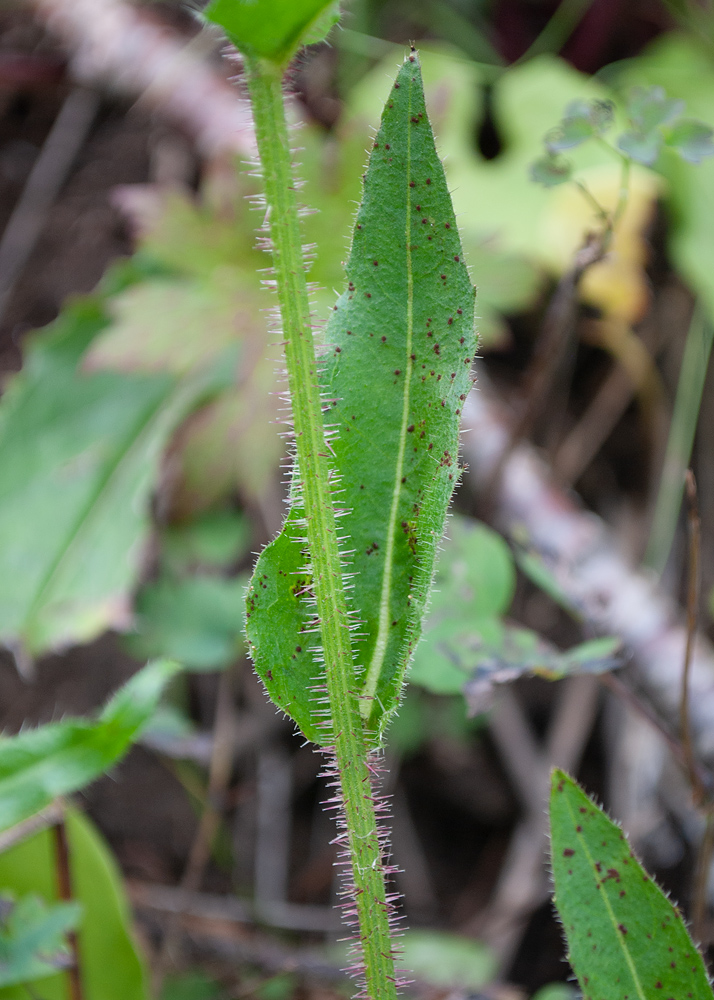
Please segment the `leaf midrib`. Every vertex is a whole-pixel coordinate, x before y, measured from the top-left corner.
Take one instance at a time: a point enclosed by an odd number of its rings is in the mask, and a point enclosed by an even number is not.
[[[393,491],[387,533],[384,568],[379,606],[378,630],[373,653],[367,672],[360,702],[360,710],[364,719],[369,720],[389,641],[392,574],[397,517],[402,490],[401,483],[403,472],[410,404],[410,395],[413,364],[412,358],[413,314],[413,283],[411,242],[411,204],[409,196],[409,182],[411,178],[411,131],[407,125],[405,185],[406,205],[405,239],[407,280],[407,319],[404,392],[402,416]],[[411,116],[412,88],[410,81],[407,109],[407,123]]]

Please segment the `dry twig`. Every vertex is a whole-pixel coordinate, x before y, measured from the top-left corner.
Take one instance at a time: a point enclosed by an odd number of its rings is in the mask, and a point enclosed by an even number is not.
[[[526,536],[534,551],[540,554],[572,603],[579,608],[588,629],[597,634],[618,635],[633,654],[640,682],[660,712],[673,723],[680,705],[681,672],[687,633],[678,607],[660,588],[653,575],[633,568],[613,534],[599,517],[582,509],[576,498],[557,487],[548,468],[532,446],[521,442],[505,460],[497,488],[494,520],[507,535]],[[491,479],[493,471],[509,444],[509,419],[495,399],[485,374],[480,370],[478,390],[471,393],[463,409],[464,436],[462,450],[472,474],[465,477],[465,485],[476,491]],[[701,635],[692,645],[690,676],[692,737],[699,754],[706,762],[714,759],[714,649]]]
[[[113,89],[144,100],[156,107],[195,137],[200,150],[207,158],[232,152],[251,156],[255,153],[252,125],[248,106],[208,62],[203,41],[189,45],[174,31],[121,0],[30,0],[37,16],[70,52],[71,69],[77,79],[95,84],[101,82]]]

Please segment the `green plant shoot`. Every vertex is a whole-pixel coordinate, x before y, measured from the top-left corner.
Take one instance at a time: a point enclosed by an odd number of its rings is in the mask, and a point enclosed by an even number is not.
[[[401,68],[390,95],[371,154],[347,269],[347,285],[327,326],[327,354],[321,379],[337,502],[342,510],[340,550],[346,572],[354,575],[349,603],[356,617],[354,652],[362,714],[376,743],[398,701],[408,661],[417,642],[449,501],[458,477],[458,429],[462,404],[471,385],[471,364],[475,348],[473,288],[468,275],[444,175],[426,113],[418,61],[412,53]],[[313,689],[320,684],[321,637],[316,631],[313,583],[304,555],[304,506],[296,489],[293,508],[281,535],[265,550],[257,564],[248,599],[248,634],[256,666],[274,700],[294,719],[308,738],[323,745],[333,738]]]
[[[360,926],[356,973],[364,972],[366,994],[376,999],[396,997],[396,981],[381,844],[369,757],[398,701],[407,664],[417,638],[450,497],[457,478],[458,423],[474,351],[473,298],[442,169],[427,119],[418,60],[413,52],[401,68],[386,107],[372,153],[347,272],[348,286],[335,308],[320,363],[315,355],[296,195],[281,90],[282,69],[295,46],[295,26],[281,25],[279,39],[266,43],[263,23],[251,14],[275,15],[279,27],[284,7],[262,0],[250,12],[240,1],[214,0],[207,11],[244,53],[264,183],[277,293],[280,305],[295,441],[292,508],[282,533],[259,559],[247,598],[247,634],[256,665],[274,701],[295,720],[307,737],[333,750],[337,794],[334,800],[344,831],[342,842],[351,877],[344,891],[347,911]],[[296,3],[303,43],[323,31],[328,6]],[[301,23],[310,6],[311,24]]]
[[[555,903],[563,925],[569,951],[568,958],[580,984],[584,1000],[660,1000],[713,997],[702,958],[692,941],[679,911],[637,861],[621,829],[606,816],[565,772],[556,769],[552,776],[550,807],[552,869],[555,883]]]

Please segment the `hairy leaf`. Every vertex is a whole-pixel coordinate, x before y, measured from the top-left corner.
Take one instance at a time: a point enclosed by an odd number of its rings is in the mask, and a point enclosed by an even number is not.
[[[570,963],[579,980],[584,1000],[662,1000],[691,996],[701,1000],[713,997],[702,959],[692,942],[681,915],[637,861],[622,831],[599,809],[568,775],[556,768],[552,776],[550,804],[551,848],[556,904],[567,939]]]
[[[46,977],[66,967],[71,960],[66,939],[66,932],[76,927],[81,915],[81,905],[75,902],[55,904],[49,907],[38,895],[28,894],[17,900],[5,893],[0,897],[0,988]]]
[[[232,364],[221,363],[180,380],[165,374],[128,376],[108,371],[89,375],[77,370],[84,352],[108,321],[100,302],[90,298],[73,303],[51,327],[37,335],[28,353],[24,369],[13,379],[0,407],[0,641],[36,653],[53,647],[89,640],[108,627],[121,627],[127,624],[129,596],[141,563],[141,547],[149,532],[149,500],[159,469],[162,451],[175,427],[196,404],[232,379]]]
[[[337,504],[343,509],[341,547],[347,572],[353,575],[352,604],[358,623],[354,646],[364,715],[375,734],[380,734],[399,697],[406,665],[417,642],[449,499],[458,478],[458,429],[462,404],[471,383],[470,370],[475,348],[474,300],[444,175],[428,120],[417,58],[412,54],[405,62],[390,93],[370,159],[347,268],[348,285],[338,301],[327,329],[323,379],[326,425],[336,433],[332,440]],[[309,562],[304,547],[299,491],[283,532],[260,557],[249,593],[247,633],[259,672],[277,703],[294,719],[308,737],[321,743],[329,738],[313,688],[320,678],[318,623],[314,619]]]
[[[287,3],[283,0],[213,0],[203,12],[207,19],[223,28],[231,40],[243,53],[264,58],[279,65],[286,63],[301,44],[309,44],[321,40],[337,20],[335,0],[291,0]]]
[[[65,823],[71,859],[73,895],[83,911],[79,926],[79,942],[85,1000],[149,1000],[148,977],[133,936],[131,916],[118,867],[109,849],[89,818],[70,808],[66,808]],[[57,899],[55,854],[51,830],[44,830],[0,855],[0,884],[18,898],[35,893],[49,903]],[[33,995],[46,1000],[66,1000],[69,992],[65,974],[57,974],[33,987]],[[3,1000],[28,1000],[29,992],[24,985],[2,989]]]
[[[131,678],[111,699],[96,722],[80,719],[70,719],[21,732],[18,736],[0,738],[0,831],[9,828],[44,808],[58,796],[73,792],[89,784],[117,762],[127,751],[153,713],[166,683],[180,668],[172,661],[158,661],[148,665]]]

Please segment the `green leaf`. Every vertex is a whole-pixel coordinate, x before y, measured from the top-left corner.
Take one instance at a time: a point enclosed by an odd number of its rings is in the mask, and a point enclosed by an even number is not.
[[[368,725],[380,734],[399,697],[406,665],[417,642],[449,499],[458,478],[458,429],[462,404],[471,385],[470,368],[475,349],[474,300],[444,175],[426,113],[418,64],[412,55],[405,62],[391,91],[370,159],[347,268],[348,287],[338,301],[327,330],[322,384],[327,407],[326,424],[338,432],[331,442],[339,487],[338,504],[349,512],[340,522],[347,571],[353,575],[352,605],[358,616],[360,637],[353,648],[360,667],[362,703],[372,708]],[[310,739],[323,743],[329,736],[321,727],[321,709],[311,690],[319,679],[309,573],[304,552],[301,508],[297,496],[284,530],[259,558],[248,598],[247,632],[258,670],[270,693]]]
[[[167,681],[178,672],[178,665],[169,661],[159,661],[148,665],[131,678],[111,699],[96,722],[80,719],[70,719],[23,731],[18,736],[0,738],[0,831],[11,827],[44,808],[57,797],[79,790],[100,776],[124,755],[152,715]]]
[[[227,569],[247,553],[250,541],[251,525],[246,515],[237,511],[224,509],[211,511],[189,523],[168,526],[161,533],[160,540],[162,565],[173,575],[186,575],[200,568]]]
[[[704,964],[689,935],[680,912],[638,863],[623,833],[564,772],[555,769],[552,776],[550,804],[551,855],[555,888],[555,900],[568,944],[570,962],[580,984],[585,1000],[621,1000],[625,996],[647,1000],[692,996],[701,1000],[712,997]]]
[[[611,127],[614,119],[614,104],[610,101],[598,100],[590,102],[578,100],[570,103],[563,118],[558,126],[547,133],[544,142],[549,153],[556,154],[567,149],[572,149],[596,135],[601,135]]]
[[[445,932],[425,930],[409,930],[404,933],[400,940],[402,953],[399,957],[399,963],[416,975],[419,980],[443,989],[458,988],[466,992],[478,990],[492,980],[497,970],[497,959],[487,946],[478,941]]]
[[[189,668],[207,670],[223,668],[235,660],[243,647],[244,597],[247,579],[226,579],[204,575],[194,575],[182,580],[162,577],[141,589],[136,600],[135,632],[127,637],[127,645],[135,657],[166,656],[174,658]]]
[[[558,186],[569,181],[572,175],[572,164],[550,153],[545,156],[533,162],[530,167],[530,175],[531,179],[547,188]]]
[[[520,570],[533,584],[539,588],[572,617],[578,621],[582,620],[582,613],[571,597],[560,584],[551,568],[546,563],[540,553],[527,547],[528,541],[526,537],[521,545],[518,540],[513,539],[515,560]]]
[[[689,163],[698,164],[704,159],[714,155],[714,129],[699,121],[692,119],[683,119],[675,124],[665,137],[665,141],[667,146],[676,150],[682,158]]]
[[[491,706],[494,685],[509,682],[525,674],[535,674],[554,680],[576,673],[598,673],[613,669],[618,663],[619,640],[611,638],[591,640],[561,652],[529,629],[505,623],[502,619],[510,604],[515,584],[513,561],[509,548],[500,536],[483,525],[465,518],[455,517],[450,521],[449,534],[438,564],[429,617],[409,675],[410,681],[435,694],[464,694],[472,714],[483,712]]]
[[[23,646],[30,654],[93,638],[108,627],[125,628],[129,615],[129,595],[141,567],[142,546],[150,531],[149,504],[165,446],[175,428],[192,408],[226,384],[232,375],[230,363],[219,362],[180,381],[167,375],[84,374],[78,369],[83,353],[109,321],[101,305],[92,298],[72,303],[52,326],[35,337],[23,369],[12,381],[0,405],[0,467],[3,471],[0,489],[0,642]]]
[[[435,616],[449,615],[467,623],[473,619],[500,615],[508,610],[515,590],[515,572],[509,547],[500,535],[479,522],[456,514],[448,521],[448,534],[438,561],[431,604],[431,614]]]
[[[77,927],[81,914],[81,905],[77,903],[62,903],[49,906],[38,896],[33,894],[26,895],[17,900],[4,892],[0,898],[0,987],[23,983],[53,975],[72,961],[66,942],[66,932]]]
[[[336,5],[334,0],[292,0],[288,3],[283,0],[213,0],[203,12],[206,18],[223,29],[235,45],[245,54],[263,58],[280,66],[284,65],[301,45],[321,40],[336,21]]]
[[[532,1000],[576,1000],[578,994],[573,986],[569,983],[557,982],[553,982],[541,987],[534,995]]]
[[[267,351],[252,358],[252,364],[244,358],[238,386],[222,393],[190,417],[180,433],[180,445],[174,457],[179,481],[171,506],[172,517],[179,519],[190,518],[235,497],[236,491],[246,503],[256,506],[261,504],[276,478],[276,470],[285,446],[276,430],[278,404],[274,360]],[[263,347],[258,338],[253,344]]]
[[[575,674],[607,672],[619,666],[620,639],[612,637],[587,641],[562,652],[530,629],[506,624],[494,616],[466,622],[447,617],[432,627],[428,622],[424,641],[418,651],[410,679],[433,693],[444,694],[464,693],[471,715],[490,710],[496,685],[509,683],[525,675],[537,675],[553,681]]]
[[[705,305],[710,320],[714,319],[714,243],[711,237],[714,226],[714,159],[708,159],[695,166],[682,160],[680,156],[661,156],[656,166],[667,178],[668,253],[679,273]],[[687,114],[714,128],[714,66],[709,49],[690,36],[669,33],[660,37],[634,60],[624,65],[617,78],[618,86],[626,90],[637,84],[642,87],[661,86],[669,96],[686,101]]]
[[[161,1000],[217,1000],[223,993],[220,984],[209,978],[201,970],[167,977],[161,993]]]
[[[665,125],[670,124],[681,115],[685,105],[682,100],[668,98],[663,87],[659,86],[654,86],[647,88],[634,88],[629,95],[626,104],[627,116],[637,132],[646,136],[659,127]]]
[[[170,373],[183,376],[212,361],[238,342],[239,334],[254,329],[256,316],[260,308],[255,282],[245,278],[232,267],[215,270],[210,277],[188,281],[183,278],[164,278],[137,284],[108,300],[107,308],[113,322],[93,343],[83,364],[84,371],[110,370],[130,373]]]
[[[655,163],[659,156],[664,142],[662,134],[657,130],[650,132],[645,132],[630,130],[621,134],[617,140],[617,147],[631,159],[646,166],[650,166]]]
[[[79,928],[79,942],[85,1000],[149,1000],[148,978],[133,937],[130,913],[117,865],[109,849],[89,819],[73,809],[67,808],[65,820],[70,856],[73,894],[83,913]],[[0,855],[0,886],[18,898],[34,893],[51,904],[56,899],[56,867],[52,832],[44,830]],[[66,975],[55,975],[32,987],[34,994],[44,1000],[67,1000]],[[28,992],[25,986],[4,988],[2,1000],[28,1000]]]

